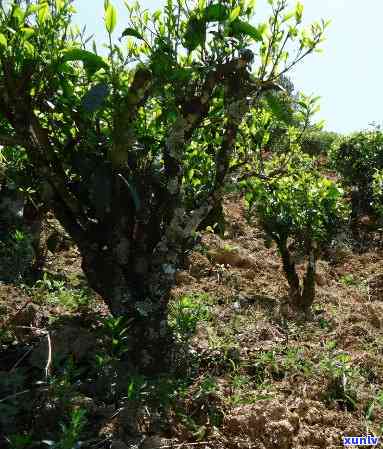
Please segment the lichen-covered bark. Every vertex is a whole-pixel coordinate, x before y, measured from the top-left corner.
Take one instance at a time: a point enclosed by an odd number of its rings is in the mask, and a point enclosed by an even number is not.
[[[135,278],[128,265],[119,265],[110,251],[105,251],[106,254],[94,253],[90,252],[82,252],[83,260],[82,267],[92,288],[104,298],[114,316],[122,316],[127,322],[127,359],[133,368],[149,374],[167,369],[171,336],[167,323],[167,312],[170,289],[172,283],[170,278],[164,273],[152,273],[145,279]]]

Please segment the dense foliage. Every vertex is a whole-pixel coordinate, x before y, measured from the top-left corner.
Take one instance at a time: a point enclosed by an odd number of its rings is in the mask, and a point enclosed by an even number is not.
[[[330,155],[335,168],[340,174],[345,185],[351,189],[352,201],[352,210],[354,218],[360,217],[363,213],[370,213],[374,211],[373,185],[377,170],[382,170],[383,166],[383,133],[379,128],[374,130],[362,131],[343,138],[339,143],[333,146]]]
[[[373,205],[377,213],[382,217],[383,217],[383,169],[379,170],[376,170],[376,171],[373,178],[373,186],[372,184],[373,192]]]
[[[302,150],[306,153],[310,155],[325,155],[329,153],[331,148],[337,141],[340,137],[337,133],[323,130],[319,127],[313,126],[312,128],[307,130],[307,131],[303,137],[301,143]]]
[[[266,180],[255,179],[247,182],[247,192],[246,197],[250,214],[255,213],[268,238],[276,242],[283,262],[283,268],[290,287],[290,299],[295,307],[308,311],[314,299],[315,291],[315,278],[316,262],[323,244],[327,244],[336,234],[340,224],[346,215],[346,208],[342,198],[343,192],[336,184],[320,175],[313,167],[313,160],[298,153],[295,156],[296,160],[289,164],[286,174]],[[307,270],[302,285],[297,274],[291,248],[308,258]]]
[[[314,23],[308,31],[301,27],[303,7],[299,2],[291,12],[287,0],[270,0],[271,15],[267,23],[251,24],[255,3],[234,0],[218,2],[168,0],[162,12],[142,11],[138,3],[127,5],[129,24],[120,37],[120,45],[113,43],[118,14],[111,2],[105,1],[105,26],[109,38],[107,58],[100,57],[94,44],[92,52],[87,49],[87,38],[71,24],[74,8],[70,0],[42,1],[14,1],[0,8],[0,83],[1,144],[21,148],[27,156],[25,164],[33,177],[34,203],[49,206],[78,246],[82,257],[82,266],[91,287],[104,298],[113,314],[131,317],[130,346],[138,350],[137,363],[158,368],[149,354],[162,358],[157,349],[159,337],[168,342],[166,312],[170,287],[173,283],[177,262],[193,234],[213,210],[220,206],[233,158],[242,158],[237,139],[242,122],[262,97],[275,105],[277,100],[270,93],[282,89],[277,82],[281,76],[315,49],[322,40],[326,22]]]

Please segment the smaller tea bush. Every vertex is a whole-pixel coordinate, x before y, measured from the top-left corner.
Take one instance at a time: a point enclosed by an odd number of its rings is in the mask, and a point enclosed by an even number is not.
[[[274,240],[279,250],[283,264],[284,273],[289,284],[291,304],[295,307],[304,311],[308,311],[313,303],[315,295],[315,282],[316,262],[320,254],[321,249],[336,235],[337,230],[347,215],[347,208],[343,200],[343,191],[333,182],[322,176],[310,167],[310,159],[302,155],[302,160],[290,167],[286,175],[266,181],[257,178],[245,183],[247,204],[250,217],[252,213],[257,217],[266,234],[267,239]],[[290,247],[296,247],[307,259],[307,267],[303,282],[299,279]]]
[[[320,365],[321,369],[326,375],[329,381],[329,383],[325,399],[330,402],[335,402],[347,410],[355,410],[357,407],[357,381],[360,377],[360,374],[357,368],[353,366],[351,357],[345,353],[341,353],[339,354],[333,354],[323,359]]]
[[[43,278],[37,281],[31,291],[31,293],[35,299],[48,304],[59,305],[70,311],[75,311],[80,307],[88,304],[90,300],[88,292],[82,289],[68,287],[65,280],[61,279],[56,279],[51,275],[44,273]]]
[[[52,449],[71,449],[80,448],[81,444],[80,437],[84,427],[87,423],[86,414],[86,410],[80,408],[76,408],[71,412],[67,422],[61,422],[60,424],[61,430],[58,442],[56,441],[45,440],[42,442]]]

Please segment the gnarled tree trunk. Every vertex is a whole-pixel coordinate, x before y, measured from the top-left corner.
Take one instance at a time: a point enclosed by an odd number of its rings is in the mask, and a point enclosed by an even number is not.
[[[170,361],[170,355],[172,337],[168,327],[167,316],[169,296],[172,283],[172,273],[154,272],[143,277],[127,264],[121,265],[110,250],[96,253],[82,249],[82,267],[91,287],[103,297],[114,316],[123,316],[127,323],[127,351],[128,360],[133,368],[138,368],[143,372],[150,374],[167,369]],[[152,267],[153,271],[162,267]]]
[[[290,288],[289,296],[294,304],[298,304],[301,294],[301,290],[300,283],[298,275],[296,271],[295,264],[287,247],[287,240],[283,240],[278,242],[278,247],[281,254],[284,272]]]
[[[287,240],[280,241],[278,243],[278,247],[280,251],[283,264],[284,272],[290,288],[289,293],[291,304],[295,309],[308,313],[312,305],[315,298],[315,279],[317,255],[315,248],[310,247],[306,272],[303,279],[303,285],[301,285],[296,269],[295,263],[287,247]]]
[[[122,316],[127,322],[127,358],[134,367],[145,373],[151,374],[166,369],[171,359],[172,336],[168,326],[167,315],[171,288],[174,284],[176,268],[192,233],[218,200],[219,192],[197,210],[188,213],[181,207],[173,209],[166,207],[169,203],[155,204],[154,197],[161,201],[161,193],[157,191],[153,185],[145,184],[146,189],[153,188],[153,195],[142,196],[142,203],[139,208],[121,187],[120,179],[116,176],[113,188],[111,212],[85,231],[72,218],[59,201],[54,209],[55,214],[77,244],[82,257],[82,267],[90,286],[104,299],[114,317]],[[162,224],[168,220],[166,227]]]

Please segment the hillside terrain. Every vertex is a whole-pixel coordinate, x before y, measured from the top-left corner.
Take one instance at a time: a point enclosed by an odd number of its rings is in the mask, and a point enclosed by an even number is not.
[[[79,25],[74,0],[0,0],[0,449],[157,449],[180,448],[223,449],[309,449],[381,444],[383,425],[383,127],[377,123],[347,135],[325,130],[326,122],[317,120],[321,92],[308,95],[291,81],[296,67],[322,49],[330,22],[326,17],[307,21],[302,1],[268,0],[264,13],[255,0],[168,0],[152,10],[144,1],[124,1],[123,12],[113,0],[103,1],[103,42]],[[350,114],[357,103],[350,93]]]
[[[84,448],[152,448],[169,447],[285,449],[342,447],[342,436],[381,435],[383,422],[383,249],[378,240],[366,235],[363,250],[353,248],[353,242],[345,236],[343,241],[328,247],[320,260],[316,276],[317,293],[312,315],[307,322],[289,310],[287,298],[288,290],[278,253],[273,245],[266,246],[261,228],[246,221],[243,200],[237,196],[228,196],[224,208],[227,227],[224,239],[208,231],[201,233],[197,247],[185,256],[183,265],[176,274],[176,285],[172,292],[170,318],[178,342],[171,372],[154,379],[137,376],[124,358],[124,323],[110,317],[105,304],[86,286],[77,249],[73,245],[49,254],[43,279],[31,285],[8,282],[0,283],[0,303],[2,326],[0,354],[0,434],[9,439],[0,442],[0,447],[27,448],[49,447],[40,441],[46,440],[60,448],[73,448],[80,440]]]

